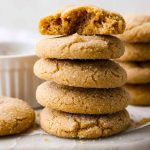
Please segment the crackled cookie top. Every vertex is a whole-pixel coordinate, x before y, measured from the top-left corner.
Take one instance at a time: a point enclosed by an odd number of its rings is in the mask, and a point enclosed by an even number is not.
[[[126,28],[124,33],[120,35],[119,34],[119,38],[120,38],[124,41],[132,43],[145,42],[143,43],[148,42],[150,42],[150,15],[128,15],[124,16],[125,18],[126,24]]]
[[[53,38],[48,37],[40,41],[36,44],[36,55],[42,58],[48,58],[67,59],[109,59],[118,58],[123,55],[124,51],[124,46],[122,42],[117,38],[109,35],[94,36],[90,36],[80,35],[76,33],[77,34],[75,34],[68,36],[55,37]]]
[[[40,123],[43,130],[50,134],[61,137],[74,138],[83,138],[88,139],[93,138],[106,137],[119,133],[125,130],[126,130],[129,125],[129,115],[127,111],[125,110],[113,114],[105,115],[79,115],[66,113],[46,108],[42,110],[40,117]]]
[[[15,98],[11,98],[5,97],[0,96],[0,136],[9,135],[20,133],[24,131],[30,127],[33,124],[35,116],[34,117],[34,112],[27,103],[21,100]]]
[[[47,80],[53,81],[59,84],[70,86],[78,87],[91,88],[112,88],[119,87],[125,84],[127,78],[125,70],[119,66],[120,65],[110,60],[66,60],[46,59],[41,59],[35,63],[34,68],[34,72],[36,76],[42,79]]]
[[[109,114],[120,111],[127,107],[129,99],[129,95],[124,88],[103,89],[99,89],[93,88],[94,89],[72,87],[59,85],[53,82],[45,82],[38,86],[36,93],[36,98],[39,103],[45,107],[51,108],[57,110],[70,113],[91,114]]]
[[[82,5],[80,6],[71,6],[58,11],[52,15],[47,16],[41,19],[39,23],[39,32],[44,35],[67,35],[75,33],[83,34],[87,35],[100,34],[110,35],[111,34],[122,34],[125,28],[125,22],[123,18],[120,14],[115,13],[95,7],[96,6],[84,5],[86,6]]]

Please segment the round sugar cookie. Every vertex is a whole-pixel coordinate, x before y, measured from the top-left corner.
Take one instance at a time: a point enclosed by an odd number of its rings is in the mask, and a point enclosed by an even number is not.
[[[121,132],[125,130],[126,130],[129,125],[129,121],[130,121],[128,112],[125,110],[113,114],[105,115],[79,115],[66,113],[46,108],[44,109],[43,109],[40,115],[40,124],[42,129],[48,133],[59,137],[70,138],[90,139],[93,138],[107,137]]]
[[[34,68],[34,72],[36,76],[42,79],[46,80],[50,80],[55,82],[59,84],[70,86],[78,87],[91,88],[113,88],[122,86],[126,81],[127,80],[127,76],[125,70],[119,66],[120,65],[110,60],[66,60],[46,59],[41,59],[35,63]]]
[[[117,38],[112,36],[106,35],[96,36],[88,36],[80,35],[76,33],[76,34],[71,35],[67,36],[53,37],[54,38],[48,37],[40,41],[36,44],[36,53],[38,57],[43,58],[47,58],[66,59],[109,59],[118,58],[123,55],[124,51],[124,46],[122,42]]]
[[[34,122],[35,116],[34,112],[26,102],[18,99],[16,98],[12,98],[0,96],[0,136],[3,136],[17,134],[22,132],[28,129]]]
[[[90,114],[109,114],[120,111],[127,107],[129,100],[129,95],[124,88],[103,89],[95,89],[97,88],[92,89],[75,87],[62,86],[57,84],[53,82],[48,82],[48,81],[38,86],[36,93],[36,98],[38,102],[39,103],[43,106],[49,108],[62,111],[65,112],[71,113]]]

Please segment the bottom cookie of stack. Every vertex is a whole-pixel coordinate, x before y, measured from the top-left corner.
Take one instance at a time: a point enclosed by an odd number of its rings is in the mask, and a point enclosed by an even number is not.
[[[125,110],[112,114],[106,115],[81,115],[67,113],[54,110],[53,110],[49,108],[44,108],[41,113],[40,118],[40,124],[42,129],[48,133],[56,136],[70,138],[80,138],[85,139],[83,138],[89,139],[94,138],[107,137],[121,132],[125,130],[126,130],[129,125],[129,121],[130,121],[128,112]]]
[[[138,84],[134,85],[136,84],[131,85],[133,84],[128,84],[125,86],[129,93],[130,93],[131,97],[130,104],[134,105],[145,106],[150,106],[150,84],[148,83],[146,84]]]

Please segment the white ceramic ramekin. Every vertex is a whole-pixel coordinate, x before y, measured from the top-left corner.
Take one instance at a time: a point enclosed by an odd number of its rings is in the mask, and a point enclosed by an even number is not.
[[[40,83],[40,80],[34,76],[33,71],[33,66],[37,58],[34,54],[34,52],[33,45],[29,43],[9,42],[2,42],[4,43],[0,43],[0,95],[6,96],[15,97],[22,99],[26,101],[34,108],[37,108],[41,106],[36,102],[35,94],[36,88]]]

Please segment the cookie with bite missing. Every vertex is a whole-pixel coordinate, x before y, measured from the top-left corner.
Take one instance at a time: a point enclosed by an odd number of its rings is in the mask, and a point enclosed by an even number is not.
[[[125,22],[123,18],[120,14],[105,10],[94,6],[88,5],[82,5],[78,6],[70,6],[60,10],[56,12],[55,13],[42,18],[39,22],[39,32],[44,35],[67,35],[71,34],[76,33],[87,35],[92,35],[99,34],[103,35],[119,34],[123,33],[123,32],[125,28]]]

